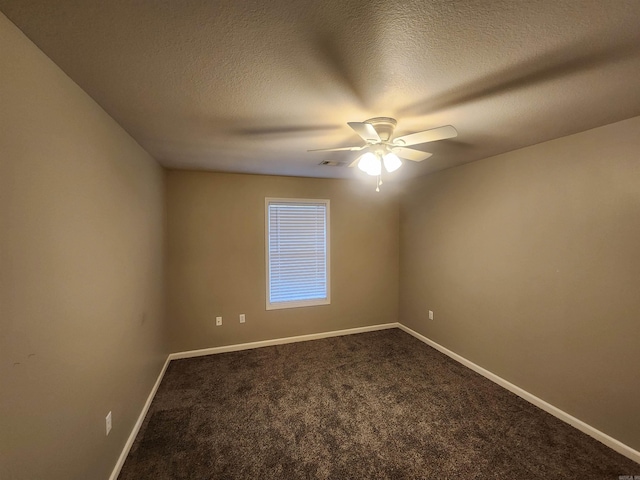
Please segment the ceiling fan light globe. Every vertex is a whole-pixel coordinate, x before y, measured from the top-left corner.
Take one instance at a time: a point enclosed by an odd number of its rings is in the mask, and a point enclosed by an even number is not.
[[[373,160],[369,166],[367,173],[372,176],[377,176],[381,174],[382,169],[382,165],[380,160],[376,155]]]
[[[371,162],[374,158],[374,154],[370,153],[372,152],[368,152],[362,155],[361,155],[359,159],[357,164],[358,168],[364,172],[368,172],[367,171]]]
[[[395,154],[390,152],[386,154],[383,158],[383,160],[386,171],[390,173],[398,169],[403,164],[399,157]]]
[[[381,168],[380,166],[380,162],[376,155],[370,152],[368,152],[360,157],[358,164],[358,168],[363,171],[370,175],[377,175],[380,173],[375,173],[376,171],[380,172]]]

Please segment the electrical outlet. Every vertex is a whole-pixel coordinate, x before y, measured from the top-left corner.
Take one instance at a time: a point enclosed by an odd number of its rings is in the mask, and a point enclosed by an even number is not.
[[[429,311],[429,318],[430,320],[434,320],[434,312],[430,310]]]
[[[110,411],[107,415],[105,419],[106,431],[106,435],[108,436],[112,428],[112,412]]]
[[[246,319],[245,314],[240,314],[239,317],[239,322],[241,323],[245,323]]]
[[[216,326],[222,326],[222,318],[223,317],[220,316],[216,317]]]

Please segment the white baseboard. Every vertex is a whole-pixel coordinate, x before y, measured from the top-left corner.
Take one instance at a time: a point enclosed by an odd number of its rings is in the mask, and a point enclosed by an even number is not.
[[[508,390],[534,405],[583,432],[619,453],[640,464],[640,453],[634,449],[565,412],[530,393],[500,377],[420,334],[408,327],[402,324],[398,324],[399,328],[432,347],[504,388]]]
[[[400,327],[398,322],[382,324],[377,325],[353,328],[349,329],[297,336],[280,338],[276,339],[217,347],[195,350],[173,353],[169,355],[169,360],[189,358],[237,351],[284,344],[308,341],[332,337],[369,332]]]
[[[137,420],[131,433],[128,438],[109,479],[110,480],[116,480],[123,466],[131,448],[140,429],[151,404],[162,380],[171,359],[167,358],[159,375],[149,395]]]

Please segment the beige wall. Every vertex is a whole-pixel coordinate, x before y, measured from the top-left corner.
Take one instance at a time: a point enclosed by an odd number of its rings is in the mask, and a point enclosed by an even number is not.
[[[438,173],[412,182],[401,204],[401,229],[400,322],[634,448],[640,451],[640,416],[637,409],[640,396],[640,150],[640,117],[534,146]],[[428,309],[435,311],[435,321],[428,321]]]
[[[162,333],[163,221],[163,171],[119,126],[0,13],[0,267],[0,479],[26,479],[108,479],[168,353]],[[113,413],[113,431],[105,437],[105,416],[110,409]]]
[[[167,287],[168,311],[171,348],[174,352],[393,322],[397,321],[398,254],[398,204],[392,196],[376,194],[372,185],[339,180],[174,171],[168,171],[167,178],[168,247]],[[310,198],[330,199],[331,205],[331,305],[266,311],[265,246],[265,197]],[[215,327],[215,316],[223,316],[223,326]],[[246,313],[246,324],[239,324],[239,313]]]

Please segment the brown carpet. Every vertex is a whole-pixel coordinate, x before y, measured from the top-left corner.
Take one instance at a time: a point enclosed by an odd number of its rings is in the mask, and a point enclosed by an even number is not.
[[[182,360],[172,361],[118,479],[122,480],[163,479],[496,479],[617,479],[621,475],[640,475],[640,466],[396,328],[389,330]]]

